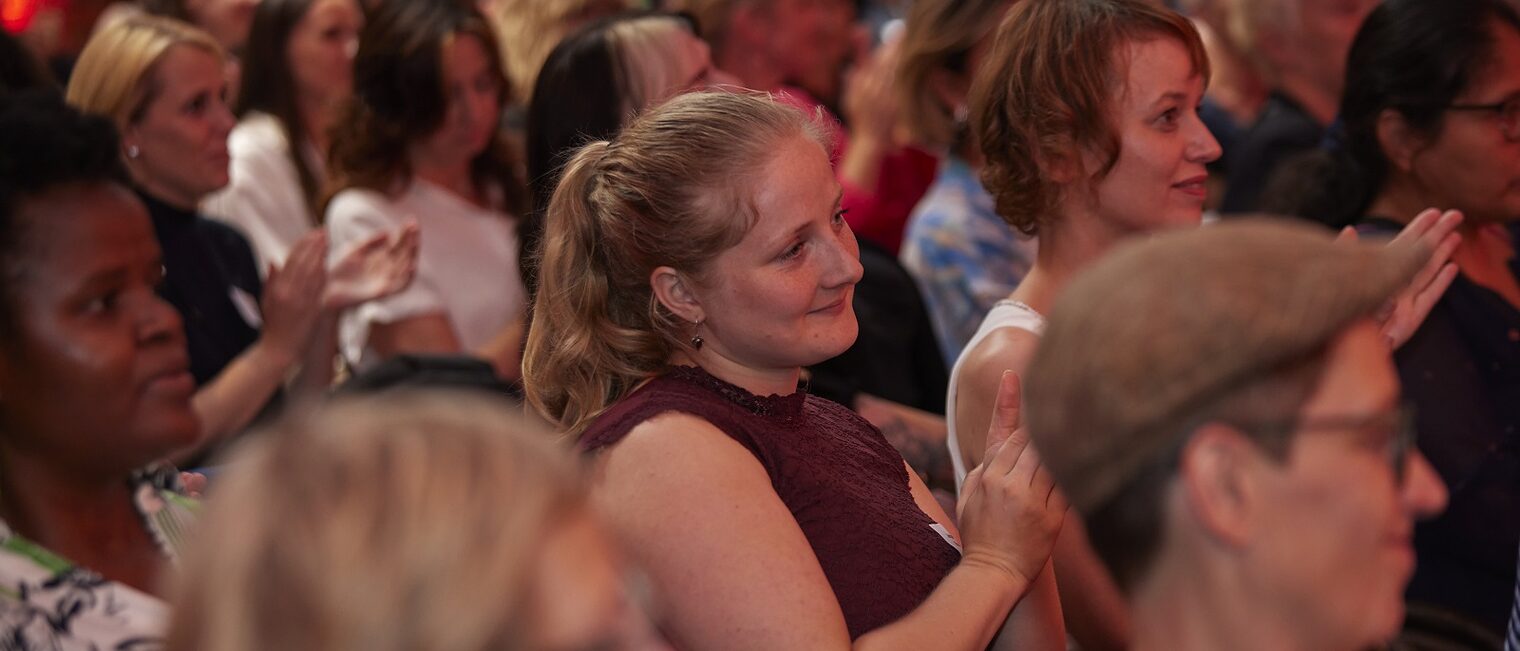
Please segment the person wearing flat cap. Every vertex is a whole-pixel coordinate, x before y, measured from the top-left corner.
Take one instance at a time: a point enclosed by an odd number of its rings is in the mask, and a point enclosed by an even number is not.
[[[1387,642],[1398,633],[1403,617],[1403,591],[1413,568],[1412,523],[1442,511],[1448,494],[1439,478],[1414,446],[1410,414],[1400,406],[1399,377],[1375,315],[1418,273],[1430,253],[1414,243],[1374,244],[1336,241],[1317,227],[1264,218],[1251,218],[1194,230],[1164,234],[1118,248],[1074,281],[1056,302],[1025,383],[1025,424],[1049,469],[1088,528],[1093,546],[1124,591],[1133,617],[1134,649],[1359,650]]]

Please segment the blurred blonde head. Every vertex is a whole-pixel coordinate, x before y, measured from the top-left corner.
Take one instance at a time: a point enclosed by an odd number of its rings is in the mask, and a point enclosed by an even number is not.
[[[535,584],[548,540],[569,523],[584,521],[587,509],[578,466],[543,433],[515,412],[479,398],[417,394],[345,403],[287,420],[241,449],[216,487],[196,544],[187,554],[175,592],[175,615],[169,649],[211,651],[334,649],[470,651],[532,647]]]
[[[68,103],[86,112],[102,115],[112,119],[119,128],[137,122],[156,96],[160,82],[154,74],[157,64],[172,47],[183,46],[200,49],[219,59],[225,59],[222,47],[206,32],[187,23],[168,18],[143,15],[120,20],[93,35],[82,51],[71,76],[66,95]]]
[[[539,71],[549,54],[560,41],[580,26],[596,18],[632,8],[631,0],[487,0],[479,5],[493,24],[500,44],[503,68],[510,83],[511,101],[525,106],[529,100]]]

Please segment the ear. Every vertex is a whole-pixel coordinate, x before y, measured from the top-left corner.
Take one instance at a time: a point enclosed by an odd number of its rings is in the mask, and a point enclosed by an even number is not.
[[[1263,454],[1247,436],[1231,426],[1218,423],[1208,423],[1198,428],[1183,448],[1179,461],[1178,477],[1186,507],[1201,528],[1216,539],[1230,546],[1242,546],[1250,539],[1253,528],[1253,511],[1257,508],[1261,489],[1255,482],[1255,473]]]
[[[1415,156],[1425,145],[1424,140],[1401,113],[1392,109],[1384,109],[1378,116],[1376,127],[1376,135],[1380,147],[1391,166],[1405,173],[1411,172]]]
[[[660,266],[652,271],[650,277],[651,288],[656,298],[664,307],[683,320],[693,323],[705,321],[705,314],[699,300],[692,290],[690,280],[678,271],[668,266]]]
[[[930,73],[926,81],[930,93],[953,115],[957,109],[962,109],[966,107],[969,93],[969,79],[967,75],[959,75],[943,68],[937,68]]]

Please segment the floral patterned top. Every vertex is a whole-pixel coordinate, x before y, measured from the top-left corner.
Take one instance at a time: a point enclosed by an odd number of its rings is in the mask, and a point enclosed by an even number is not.
[[[12,531],[6,523],[0,520],[0,650],[97,651],[141,651],[163,648],[162,637],[168,622],[168,607],[160,599],[126,585],[108,580],[57,555]],[[198,502],[184,495],[177,472],[169,466],[149,468],[132,475],[134,504],[144,524],[166,558],[174,561],[199,508]]]
[[[910,216],[900,261],[919,283],[946,364],[952,366],[993,305],[1009,295],[1024,277],[1035,261],[1036,242],[1021,236],[996,213],[992,196],[982,186],[975,171],[959,158],[947,158],[934,183]]]

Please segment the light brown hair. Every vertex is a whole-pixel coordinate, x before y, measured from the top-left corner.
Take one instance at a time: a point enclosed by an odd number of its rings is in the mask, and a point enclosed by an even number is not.
[[[587,144],[568,163],[547,211],[539,285],[522,369],[527,399],[547,418],[570,433],[579,433],[597,414],[661,370],[688,335],[689,326],[659,303],[649,281],[654,268],[668,266],[699,279],[709,261],[741,240],[756,219],[751,178],[769,162],[785,139],[803,137],[825,144],[822,128],[800,111],[759,94],[704,92],[681,95],[639,116],[614,139]]]
[[[898,47],[897,89],[902,108],[902,124],[909,128],[921,144],[937,147],[952,146],[958,122],[953,107],[947,107],[931,86],[935,74],[942,71],[969,77],[973,71],[969,69],[971,51],[992,33],[1002,15],[1014,0],[915,0],[906,18],[906,27]]]
[[[1056,179],[1057,166],[1080,166],[1082,152],[1098,153],[1103,162],[1096,170],[1077,169],[1079,173],[1099,180],[1111,170],[1122,148],[1113,119],[1114,98],[1121,93],[1129,62],[1123,56],[1125,44],[1160,38],[1174,38],[1187,49],[1196,73],[1207,79],[1210,71],[1207,56],[1196,29],[1186,17],[1140,0],[1023,0],[1015,5],[999,27],[994,46],[974,80],[971,95],[971,124],[985,158],[982,181],[995,198],[998,215],[1025,235],[1035,235],[1052,220],[1067,187]]]

